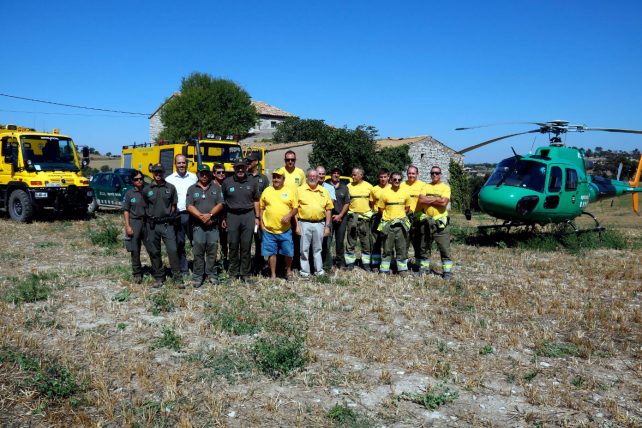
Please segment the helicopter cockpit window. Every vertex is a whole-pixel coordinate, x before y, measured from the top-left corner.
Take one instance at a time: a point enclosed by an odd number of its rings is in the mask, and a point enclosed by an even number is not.
[[[551,168],[551,172],[549,182],[549,186],[548,188],[549,192],[559,192],[562,187],[562,171],[560,167],[554,166]]]
[[[576,190],[578,186],[578,178],[577,171],[573,169],[565,169],[566,175],[566,181],[565,190],[569,191],[570,190]]]
[[[541,162],[530,160],[509,158],[500,162],[491,176],[488,180],[485,185],[502,185],[525,188],[539,192],[543,192],[545,187],[546,165]]]

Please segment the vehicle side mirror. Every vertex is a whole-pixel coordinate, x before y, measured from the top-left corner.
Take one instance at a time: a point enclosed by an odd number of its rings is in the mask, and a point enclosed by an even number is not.
[[[89,148],[86,146],[85,145],[82,149],[82,158],[81,162],[82,168],[84,168],[88,166],[90,162],[90,156],[89,158],[90,153],[89,152]]]

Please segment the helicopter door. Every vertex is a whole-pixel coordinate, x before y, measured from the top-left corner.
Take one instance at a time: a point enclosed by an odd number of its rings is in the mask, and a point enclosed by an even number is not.
[[[562,169],[557,166],[552,166],[549,178],[548,190],[549,196],[546,197],[544,204],[544,209],[555,209],[559,206],[560,198],[559,194],[561,190],[562,186]]]
[[[565,168],[565,181],[564,192],[562,198],[562,202],[569,212],[576,212],[581,210],[580,199],[578,187],[578,175],[576,170],[571,168]]]

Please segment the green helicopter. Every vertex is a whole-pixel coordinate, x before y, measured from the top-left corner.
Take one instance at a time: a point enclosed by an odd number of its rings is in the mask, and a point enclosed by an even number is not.
[[[639,215],[638,206],[638,198],[642,188],[638,188],[642,169],[642,155],[638,165],[634,180],[629,182],[611,179],[587,174],[587,167],[592,167],[585,158],[583,150],[564,146],[560,135],[569,132],[602,131],[608,132],[642,134],[641,130],[634,130],[611,128],[594,128],[583,125],[572,125],[562,119],[549,122],[528,122],[540,126],[533,130],[507,135],[482,142],[459,151],[462,154],[494,142],[520,135],[535,133],[548,133],[550,141],[549,146],[540,147],[532,154],[521,156],[514,152],[514,156],[503,160],[497,165],[493,173],[480,190],[478,197],[479,205],[483,212],[498,219],[503,220],[503,224],[480,226],[479,229],[506,228],[564,223],[572,227],[575,232],[580,232],[575,222],[576,218],[583,215],[591,217],[596,225],[591,230],[599,231],[604,230],[595,216],[585,210],[590,202],[632,193],[634,212]],[[466,218],[470,220],[472,214],[467,209]],[[467,127],[456,130],[474,129],[479,127]]]

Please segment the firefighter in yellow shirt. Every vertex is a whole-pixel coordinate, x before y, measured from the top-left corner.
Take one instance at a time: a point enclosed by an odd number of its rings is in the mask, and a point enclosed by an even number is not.
[[[440,166],[433,166],[430,173],[431,179],[431,183],[426,184],[419,198],[419,203],[427,217],[429,226],[427,236],[424,238],[422,248],[422,257],[429,261],[431,252],[432,242],[436,242],[440,252],[442,264],[442,277],[447,280],[452,278],[452,271],[453,263],[450,252],[450,236],[448,228],[449,221],[447,208],[451,195],[451,190],[449,186],[441,181],[442,172]],[[423,265],[420,272],[429,272],[429,263],[424,269]]]
[[[421,258],[421,247],[427,224],[426,217],[422,211],[417,209],[418,198],[426,183],[418,179],[419,170],[416,166],[412,165],[407,168],[406,175],[406,181],[401,184],[401,188],[408,193],[410,200],[410,208],[411,228],[409,233],[408,248],[412,245],[414,253],[415,263],[421,268],[423,262],[424,266],[427,261]]]
[[[296,167],[296,155],[294,151],[288,150],[285,154],[284,160],[285,166],[281,169],[284,174],[284,186],[289,187],[295,188],[301,186],[305,181],[305,175],[304,171],[300,168]]]
[[[378,209],[382,216],[380,227],[383,238],[383,256],[380,268],[380,273],[389,273],[393,257],[396,259],[397,270],[400,275],[406,275],[408,270],[407,243],[410,226],[410,221],[407,215],[411,203],[411,199],[406,191],[401,188],[401,173],[396,172],[391,175],[390,186],[386,188],[382,191],[378,200]]]
[[[371,193],[371,197],[375,213],[373,216],[371,231],[372,231],[372,237],[373,245],[371,259],[372,270],[377,271],[381,263],[382,253],[382,247],[383,237],[381,233],[378,229],[381,221],[381,214],[377,211],[378,201],[383,190],[389,187],[389,179],[390,173],[388,169],[383,168],[378,171],[378,177],[379,183],[372,188]]]
[[[372,185],[364,180],[364,169],[356,167],[352,171],[352,183],[347,185],[350,196],[350,205],[348,213],[347,238],[347,242],[345,255],[346,269],[352,270],[356,261],[356,257],[355,250],[358,241],[361,246],[361,255],[362,265],[365,270],[371,271],[371,254],[372,246],[371,221],[373,214],[371,196]]]

